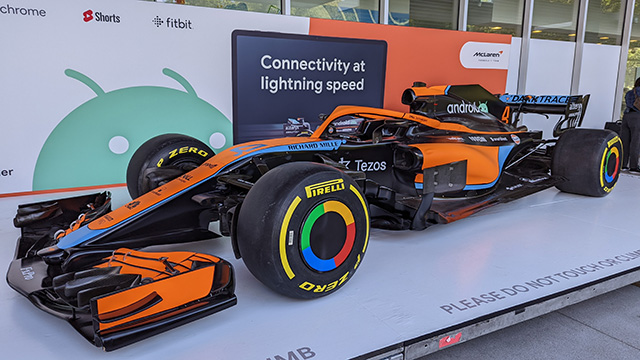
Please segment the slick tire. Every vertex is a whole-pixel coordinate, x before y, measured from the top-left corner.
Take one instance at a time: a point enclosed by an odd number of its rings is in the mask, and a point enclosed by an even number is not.
[[[268,172],[257,181],[247,195],[239,210],[236,237],[240,255],[250,272],[265,285],[276,292],[293,298],[312,299],[327,295],[342,287],[354,274],[361,262],[367,248],[369,233],[369,222],[368,205],[360,190],[351,177],[328,165],[304,162],[295,162],[282,165]]]
[[[128,191],[131,197],[134,199],[158,186],[162,184],[151,182],[146,174],[148,169],[157,168],[171,168],[176,170],[175,178],[183,174],[196,168],[210,158],[215,154],[208,146],[199,140],[185,135],[177,134],[164,134],[152,138],[144,143],[134,154],[129,162],[126,177]]]
[[[602,197],[608,195],[616,184],[620,174],[623,152],[621,139],[615,133],[609,130],[589,129],[571,129],[561,135],[553,151],[552,164],[552,175],[566,179],[555,187],[564,192],[597,197]]]

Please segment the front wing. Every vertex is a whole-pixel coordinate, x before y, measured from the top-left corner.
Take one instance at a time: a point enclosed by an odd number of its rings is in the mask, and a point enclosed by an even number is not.
[[[94,217],[100,215],[91,213],[104,205],[101,195],[90,196],[22,206],[14,222],[22,229],[22,236],[18,242],[15,259],[11,262],[7,275],[7,281],[12,288],[27,298],[37,307],[68,322],[90,342],[108,351],[118,348],[227,308],[236,304],[234,276],[231,264],[224,260],[211,255],[192,252],[146,252],[123,248],[110,251],[106,257],[104,251],[96,254],[88,253],[81,266],[67,267],[64,263],[56,264],[38,255],[38,251],[56,240],[51,240],[55,227],[45,231],[43,224],[58,225],[62,218],[68,218],[80,213]],[[79,205],[89,202],[89,207]]]

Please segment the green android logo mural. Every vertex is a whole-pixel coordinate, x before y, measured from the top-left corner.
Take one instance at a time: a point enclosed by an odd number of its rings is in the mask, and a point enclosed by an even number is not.
[[[125,183],[127,165],[135,150],[147,140],[157,135],[168,133],[177,133],[191,136],[209,144],[216,153],[232,146],[232,125],[228,118],[213,106],[198,97],[189,82],[174,71],[164,68],[163,73],[179,83],[186,91],[162,87],[144,86],[125,88],[105,93],[101,87],[87,76],[70,69],[65,70],[66,75],[83,83],[98,95],[74,109],[53,130],[45,142],[39,154],[34,172],[33,190],[41,190]]]

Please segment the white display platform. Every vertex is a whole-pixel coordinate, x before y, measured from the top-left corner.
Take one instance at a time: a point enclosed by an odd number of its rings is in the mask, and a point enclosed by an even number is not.
[[[640,280],[640,210],[640,177],[623,173],[613,193],[602,199],[567,194],[553,188],[507,204],[499,205],[452,224],[435,226],[420,232],[373,230],[366,256],[357,273],[343,289],[327,297],[310,301],[293,300],[273,293],[252,276],[241,261],[235,259],[228,238],[168,247],[175,250],[187,249],[214,254],[232,262],[236,272],[238,304],[231,308],[107,354],[90,344],[66,322],[40,311],[5,283],[0,288],[0,346],[4,358],[47,359],[92,359],[115,358],[155,359],[246,359],[267,360],[376,358],[411,359],[436,350],[441,346],[464,341],[481,334],[569,304]],[[78,194],[71,193],[0,198],[0,262],[7,271],[20,230],[13,228],[12,219],[18,204]],[[124,188],[112,189],[115,207],[129,200]]]

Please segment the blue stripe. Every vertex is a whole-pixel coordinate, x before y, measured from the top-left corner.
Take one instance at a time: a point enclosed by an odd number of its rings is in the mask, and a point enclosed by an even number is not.
[[[329,151],[338,149],[347,140],[332,140],[330,141],[314,141],[298,144],[285,145],[270,147],[263,148],[258,146],[260,144],[252,145],[247,152],[236,151],[239,157],[226,165],[210,176],[199,182],[194,184],[171,196],[110,227],[105,229],[95,230],[90,229],[85,225],[77,230],[65,236],[58,242],[57,247],[61,249],[65,249],[76,246],[82,243],[98,237],[106,232],[114,230],[132,221],[157,208],[171,200],[181,195],[192,188],[212,179],[224,170],[235,164],[240,160],[259,154],[278,152],[288,152],[307,151],[311,150],[318,151]],[[229,149],[233,152],[234,148]],[[307,144],[307,149],[304,144]],[[253,149],[257,151],[250,151]]]
[[[515,145],[509,145],[505,146],[501,146],[499,149],[499,173],[495,180],[488,184],[468,185],[462,190],[473,190],[486,189],[491,187],[495,185],[499,179],[505,162],[507,158],[514,146]]]

